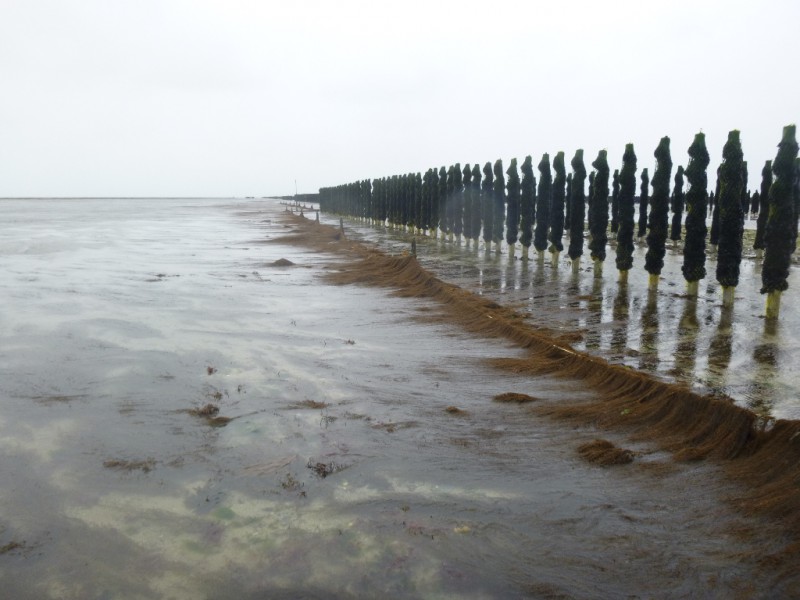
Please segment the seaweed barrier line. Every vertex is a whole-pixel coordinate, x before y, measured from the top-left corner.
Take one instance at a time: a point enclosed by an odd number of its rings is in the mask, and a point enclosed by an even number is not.
[[[634,439],[652,442],[671,452],[676,461],[718,460],[729,477],[743,485],[742,496],[733,500],[736,506],[747,515],[766,515],[779,520],[790,539],[787,548],[782,553],[764,558],[765,562],[781,563],[800,557],[800,420],[764,420],[751,411],[734,404],[731,398],[698,394],[679,384],[665,382],[625,366],[611,364],[603,358],[575,350],[564,342],[525,323],[522,315],[474,293],[439,279],[420,265],[413,256],[392,256],[362,243],[346,239],[343,229],[310,221],[297,215],[285,214],[286,218],[296,228],[275,241],[308,247],[317,251],[344,254],[349,260],[325,276],[333,284],[355,284],[391,288],[397,297],[433,299],[440,304],[442,322],[459,325],[471,333],[508,340],[527,351],[524,358],[495,358],[488,361],[493,367],[515,373],[555,376],[582,381],[599,393],[600,399],[533,408],[537,414],[610,428],[623,429]]]

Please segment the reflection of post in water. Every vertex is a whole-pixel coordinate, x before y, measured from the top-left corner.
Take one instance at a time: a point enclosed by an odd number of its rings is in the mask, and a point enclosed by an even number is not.
[[[639,368],[643,370],[654,371],[658,368],[658,349],[659,327],[658,313],[657,290],[650,288],[647,293],[647,301],[642,314],[641,326],[642,326],[640,349],[640,359]]]
[[[678,339],[675,356],[676,378],[685,383],[690,383],[695,377],[696,362],[699,325],[697,318],[697,299],[693,296],[687,296],[678,329]]]
[[[730,362],[732,354],[732,322],[733,306],[723,306],[718,326],[715,334],[711,340],[708,355],[708,368],[710,376],[710,383],[715,387],[723,387],[726,379],[726,372]]]
[[[614,324],[611,337],[611,350],[613,354],[612,360],[620,360],[624,357],[628,340],[629,297],[627,284],[620,283],[618,287],[618,292],[614,300],[612,316],[613,316]]]
[[[775,380],[779,367],[779,348],[777,332],[778,319],[765,319],[765,328],[759,344],[754,347],[753,356],[756,370],[747,387],[746,395],[748,408],[760,416],[767,417],[771,415],[775,400]]]
[[[603,280],[600,278],[593,278],[592,292],[587,307],[588,311],[587,322],[586,346],[587,350],[596,350],[600,348],[602,315],[603,297]]]

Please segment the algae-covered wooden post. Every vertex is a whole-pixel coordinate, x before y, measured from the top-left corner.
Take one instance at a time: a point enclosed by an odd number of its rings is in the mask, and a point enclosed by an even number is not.
[[[415,201],[415,225],[421,236],[423,233],[423,222],[422,218],[423,212],[423,207],[426,201],[424,192],[423,191],[422,173],[417,172],[414,179]]]
[[[494,174],[494,186],[493,190],[494,202],[494,218],[492,239],[496,246],[497,252],[500,253],[501,244],[503,239],[503,235],[505,216],[505,176],[503,170],[502,159],[497,159],[494,164],[493,170]]]
[[[733,305],[735,287],[738,285],[742,252],[743,224],[741,193],[743,182],[743,156],[739,130],[729,132],[728,139],[723,149],[723,162],[720,169],[719,220],[719,239],[716,277],[723,290],[723,305],[729,307]]]
[[[429,168],[422,177],[422,182],[420,190],[421,196],[420,220],[421,235],[427,235],[430,224],[430,196],[431,174],[431,169]]]
[[[520,181],[517,164],[517,159],[513,158],[510,162],[509,166],[505,173],[508,175],[508,181],[506,186],[507,194],[506,225],[505,235],[509,250],[509,258],[513,258],[515,253],[515,249],[519,234],[520,206]]]
[[[447,231],[447,213],[448,191],[448,176],[447,169],[443,166],[439,168],[438,193],[438,227],[441,234],[441,237],[444,241]]]
[[[618,232],[619,226],[619,195],[620,191],[619,174],[619,170],[615,168],[612,179],[612,192],[611,225],[611,232],[615,237]]]
[[[751,197],[750,212],[751,218],[757,218],[759,210],[760,204],[760,191],[756,190]]]
[[[596,159],[592,163],[592,167],[597,171],[591,189],[593,196],[589,206],[592,216],[590,220],[591,226],[591,239],[589,247],[594,264],[594,277],[601,277],[606,253],[608,218],[609,175],[610,171],[607,159],[607,150],[600,150]]]
[[[481,170],[480,166],[477,162],[473,165],[471,177],[471,197],[473,205],[470,222],[470,236],[474,243],[474,250],[478,249],[481,230],[482,214],[481,191]]]
[[[460,244],[463,231],[464,190],[461,167],[460,163],[456,163],[453,168],[453,187],[452,208],[452,233],[457,244]]]
[[[712,210],[712,220],[709,238],[710,245],[712,246],[712,250],[716,252],[719,241],[720,221],[720,196],[721,174],[721,165],[718,165],[716,173],[716,184],[714,192],[712,194],[713,209]]]
[[[594,213],[592,210],[592,205],[594,194],[594,186],[595,172],[591,170],[588,174],[588,192],[586,196],[586,222],[589,233],[589,241],[591,241],[594,229],[593,226]]]
[[[673,215],[671,225],[670,238],[676,247],[681,238],[681,234],[684,205],[684,194],[683,190],[684,184],[684,167],[678,166],[674,181],[674,186],[671,207]]]
[[[619,283],[627,283],[628,273],[633,265],[635,202],[637,159],[633,143],[628,143],[625,148],[622,166],[619,177],[620,188],[619,197],[619,225],[617,239],[616,266],[619,272]]]
[[[466,164],[462,172],[463,186],[463,231],[466,244],[469,247],[471,236],[471,224],[473,216],[472,212],[474,207],[472,197],[472,170],[470,165]]]
[[[697,133],[692,144],[688,150],[690,159],[685,173],[689,184],[689,189],[686,195],[686,236],[684,244],[682,272],[687,283],[687,294],[691,297],[696,297],[698,293],[699,281],[706,276],[705,263],[705,254],[707,230],[706,220],[708,199],[707,192],[707,169],[710,159],[705,143],[705,134]]]
[[[650,180],[648,169],[644,168],[641,174],[640,199],[639,202],[638,228],[637,237],[640,238],[646,235],[648,224],[649,188]]]
[[[750,198],[747,188],[748,184],[748,172],[747,161],[743,161],[742,166],[742,187],[740,201],[742,208],[742,217],[743,223],[748,217]]]
[[[455,168],[452,164],[448,169],[446,175],[446,204],[445,213],[447,240],[453,242],[455,199],[455,191],[456,187],[455,178]]]
[[[796,138],[796,125],[789,125],[784,128],[782,137],[777,154],[772,166],[774,179],[768,193],[768,215],[765,232],[765,253],[762,271],[762,294],[767,294],[766,316],[769,320],[779,317],[781,293],[788,288],[788,279],[792,254],[796,245],[795,231],[798,215],[795,209],[793,194],[796,184],[796,170],[795,163],[798,156],[798,144]]]
[[[493,238],[494,224],[494,191],[492,166],[490,162],[486,162],[483,168],[483,179],[481,189],[481,201],[483,221],[483,236],[486,252],[490,251]]]
[[[553,169],[555,173],[552,192],[552,201],[550,215],[550,233],[548,238],[551,243],[549,250],[552,255],[552,266],[557,269],[558,263],[559,255],[563,250],[563,236],[565,220],[565,187],[566,183],[565,156],[564,152],[560,151],[555,156],[553,162]]]
[[[793,190],[793,200],[794,212],[791,249],[793,254],[796,249],[798,234],[798,228],[800,217],[800,158],[795,158],[795,174]]]
[[[707,203],[708,211],[707,218],[713,216],[713,213],[715,202],[714,190],[709,190],[708,194]]]
[[[573,173],[568,173],[566,179],[565,209],[564,232],[568,238],[571,234],[571,205],[572,191]]]
[[[529,255],[529,251],[533,237],[533,230],[536,180],[533,174],[532,158],[529,154],[525,159],[520,169],[522,173],[520,204],[520,236],[519,240],[523,249],[523,260],[528,260]]]
[[[578,273],[580,268],[580,258],[583,253],[584,241],[583,237],[585,217],[585,193],[584,186],[587,174],[584,163],[583,154],[583,149],[577,149],[571,163],[573,172],[570,202],[570,241],[568,253],[571,260],[573,273]]]
[[[548,153],[544,153],[540,162],[537,167],[540,173],[538,190],[536,196],[536,222],[533,242],[538,254],[538,260],[541,264],[544,260],[544,253],[547,248],[548,236],[551,219],[552,187],[553,186],[549,155]]]
[[[645,258],[645,268],[649,274],[648,289],[655,290],[658,286],[659,278],[664,265],[665,248],[669,224],[669,187],[672,174],[672,163],[670,151],[670,138],[665,136],[661,139],[657,148],[654,153],[656,160],[656,167],[652,181],[653,191],[648,222],[649,232],[646,239],[648,248]]]
[[[431,205],[430,212],[430,233],[434,239],[438,239],[439,223],[439,206],[440,202],[439,195],[440,191],[439,176],[439,172],[435,167],[431,169],[430,184]]]

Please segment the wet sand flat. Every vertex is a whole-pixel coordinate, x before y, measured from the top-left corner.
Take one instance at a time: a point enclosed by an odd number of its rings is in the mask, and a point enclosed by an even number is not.
[[[786,597],[798,581],[772,556],[787,545],[778,522],[740,514],[729,502],[742,491],[713,461],[682,463],[647,440],[631,440],[624,433],[542,416],[541,408],[596,398],[595,389],[562,377],[497,370],[490,360],[523,360],[526,352],[507,340],[487,338],[430,316],[437,306],[428,299],[398,297],[384,289],[331,283],[330,274],[341,269],[341,255],[282,241],[296,227],[276,201],[164,201],[133,205],[84,201],[7,204],[0,254],[3,270],[0,363],[0,444],[4,481],[0,496],[0,578],[13,598],[184,598],[339,597],[453,598]],[[632,453],[631,463],[605,466],[584,459],[578,448],[599,438]],[[231,421],[213,427],[203,411],[210,403]],[[500,393],[526,394],[535,402],[492,401]]]

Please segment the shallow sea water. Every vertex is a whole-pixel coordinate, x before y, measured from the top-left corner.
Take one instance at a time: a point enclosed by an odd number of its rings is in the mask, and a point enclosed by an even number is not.
[[[8,598],[463,598],[776,597],[796,588],[759,567],[758,560],[784,543],[774,525],[741,518],[725,502],[738,492],[709,465],[674,465],[668,456],[611,434],[543,420],[522,407],[491,403],[494,394],[511,391],[529,393],[548,403],[593,395],[578,383],[544,377],[511,376],[485,367],[483,358],[520,355],[508,344],[471,337],[456,329],[419,321],[428,307],[424,302],[392,297],[384,290],[326,285],[321,277],[337,258],[266,241],[288,232],[277,200],[1,200],[0,245],[0,581]],[[600,435],[642,453],[630,467],[596,468],[579,460],[575,447]],[[211,402],[231,421],[219,428],[185,411]],[[531,290],[531,284],[510,284],[507,275],[486,276],[484,288]],[[454,260],[451,270],[467,278],[474,268]],[[281,257],[295,266],[272,266]],[[455,405],[467,414],[447,413]]]

